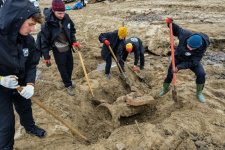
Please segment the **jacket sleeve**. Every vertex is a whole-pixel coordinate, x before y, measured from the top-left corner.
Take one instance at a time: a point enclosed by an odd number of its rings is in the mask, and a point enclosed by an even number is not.
[[[75,35],[76,33],[75,25],[71,19],[70,20],[70,25],[71,25],[70,29],[70,33],[71,43],[77,42],[76,39]]]
[[[25,77],[25,82],[28,83],[35,83],[36,73],[36,66],[38,65],[40,58],[40,52],[37,48],[35,44],[34,38],[33,40],[33,45],[30,49],[28,59],[26,60],[25,67],[26,76]]]
[[[113,33],[111,32],[107,32],[109,33],[101,33],[99,36],[99,40],[101,43],[105,43],[104,42],[110,35],[111,34]]]
[[[45,22],[45,24],[41,26],[40,37],[39,36],[40,40],[39,38],[40,42],[41,40],[40,45],[41,52],[43,55],[45,60],[49,60],[50,58],[49,51],[51,46],[50,45],[51,42],[50,39],[51,41],[50,36],[50,32],[49,32],[47,24]]]
[[[173,35],[178,37],[178,39],[179,39],[184,36],[188,36],[194,33],[191,33],[193,32],[184,29],[178,26],[177,24],[173,23],[172,22],[173,34]]]

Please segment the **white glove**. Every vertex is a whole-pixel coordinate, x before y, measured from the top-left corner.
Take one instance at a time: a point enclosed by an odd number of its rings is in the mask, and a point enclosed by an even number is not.
[[[14,75],[10,75],[6,76],[1,76],[0,82],[0,86],[1,85],[7,88],[14,89],[18,88],[19,87],[18,82],[18,77]]]
[[[20,95],[27,99],[29,99],[33,96],[34,92],[34,87],[32,85],[28,85],[24,87],[22,87],[23,89],[20,93]]]

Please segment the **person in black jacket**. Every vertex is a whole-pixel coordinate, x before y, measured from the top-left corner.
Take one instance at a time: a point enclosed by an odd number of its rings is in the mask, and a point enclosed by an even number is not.
[[[4,1],[0,0],[0,9],[2,7],[3,3],[3,2]]]
[[[206,34],[202,33],[200,33],[194,34],[194,33],[187,30],[183,29],[174,23],[171,22],[174,21],[170,18],[167,19],[167,24],[173,23],[172,24],[173,35],[178,37],[179,41],[179,43],[175,51],[175,64],[176,68],[173,72],[172,69],[172,62],[169,67],[167,76],[165,80],[164,81],[163,89],[160,93],[159,96],[161,96],[168,92],[168,88],[172,80],[173,76],[172,72],[176,73],[181,70],[184,69],[188,69],[192,70],[195,74],[197,78],[196,77],[197,91],[197,97],[200,102],[206,102],[206,100],[203,95],[202,92],[205,82],[205,73],[204,69],[201,64],[200,61],[205,53],[207,48],[210,44],[209,38]]]
[[[61,0],[53,0],[52,3],[52,7],[44,9],[44,13],[46,20],[45,24],[41,26],[41,30],[39,34],[38,33],[38,37],[37,41],[42,41],[39,43],[39,47],[40,47],[45,60],[46,65],[50,67],[50,61],[49,50],[51,49],[53,50],[53,54],[64,84],[69,94],[70,95],[74,95],[73,89],[76,85],[77,84],[72,84],[71,78],[73,69],[73,64],[72,45],[75,47],[81,48],[79,44],[76,41],[75,35],[76,31],[74,27],[74,24],[70,18],[68,14],[65,13],[65,5],[63,1]]]
[[[127,40],[126,40],[125,44],[126,42],[126,47],[124,48],[122,58],[125,63],[127,57],[130,52],[134,52],[135,59],[134,64],[133,70],[136,71],[136,67],[138,63],[139,59],[140,56],[140,69],[143,70],[144,70],[144,49],[142,43],[142,42],[139,38],[135,37],[132,37]]]
[[[42,129],[35,125],[32,113],[31,103],[30,99],[34,93],[34,88],[36,73],[36,66],[38,65],[40,57],[40,51],[36,47],[34,39],[30,34],[30,32],[34,31],[36,23],[42,23],[44,18],[34,6],[29,1],[25,0],[7,0],[4,4],[0,11],[0,56],[0,150],[13,150],[15,129],[15,120],[14,116],[13,103],[17,113],[19,114],[20,120],[21,125],[25,127],[26,132],[33,134],[39,137],[45,136],[46,132]],[[24,87],[22,91],[18,93],[17,88],[20,86]]]
[[[118,30],[116,30],[112,32],[102,33],[99,36],[99,41],[102,43],[104,43],[102,48],[101,53],[102,58],[106,61],[105,72],[105,76],[110,79],[110,75],[109,75],[112,62],[112,55],[109,49],[109,45],[110,45],[121,67],[124,73],[125,73],[124,66],[123,67],[122,59],[122,55],[123,49],[125,45],[125,38],[127,35],[127,29],[124,27],[122,27]],[[125,74],[126,78],[128,78],[126,74]],[[122,76],[122,73],[121,74]]]

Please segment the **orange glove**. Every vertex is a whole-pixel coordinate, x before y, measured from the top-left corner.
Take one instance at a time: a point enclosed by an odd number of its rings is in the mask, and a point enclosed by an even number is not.
[[[166,21],[168,23],[172,23],[173,21],[173,19],[171,18],[167,18]]]
[[[81,49],[81,46],[77,43],[74,42],[73,44],[74,48],[79,47],[77,48]]]
[[[51,66],[50,60],[45,60],[45,63],[47,67]]]
[[[179,71],[177,67],[175,67],[175,71],[172,70],[172,73],[177,73]]]
[[[136,66],[134,66],[133,69],[133,71],[136,71]]]
[[[108,40],[105,40],[104,42],[108,47],[110,43]]]

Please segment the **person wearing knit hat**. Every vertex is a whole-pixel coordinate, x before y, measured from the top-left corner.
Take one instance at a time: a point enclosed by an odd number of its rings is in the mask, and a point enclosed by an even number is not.
[[[172,63],[170,64],[167,75],[166,79],[164,80],[163,89],[159,94],[159,96],[161,96],[167,93],[168,91],[169,86],[173,78],[173,73],[177,73],[179,71],[180,73],[180,70],[189,69],[194,72],[197,78],[196,79],[196,93],[197,97],[200,102],[206,102],[206,100],[203,95],[202,93],[205,82],[205,72],[203,67],[200,62],[207,48],[210,44],[209,38],[206,34],[202,33],[200,33],[194,34],[193,32],[183,29],[173,22],[172,18],[167,18],[166,22],[168,23],[166,24],[172,24],[173,35],[178,37],[179,41],[179,43],[176,49],[174,54],[175,56],[175,64],[176,68],[172,72]]]
[[[119,38],[122,39],[120,38],[125,38],[127,35],[127,28],[125,27],[121,27],[120,29],[119,27],[118,34]]]
[[[200,47],[202,44],[202,37],[199,35],[194,35],[190,37],[187,41],[187,43],[190,50],[190,47],[192,51],[193,50]]]
[[[67,13],[65,13],[65,5],[63,1],[61,0],[53,0],[52,3],[52,7],[44,9],[44,13],[46,20],[45,24],[41,26],[41,30],[38,34],[37,43],[38,47],[40,47],[45,60],[45,63],[48,68],[51,65],[50,60],[49,50],[53,49],[53,54],[64,85],[69,95],[75,95],[73,88],[75,88],[76,84],[73,84],[71,78],[73,70],[73,54],[72,56],[73,47],[80,49],[81,49],[80,45],[77,43],[75,35],[76,31],[75,26],[73,22]]]
[[[120,30],[116,30],[112,32],[102,33],[99,36],[99,41],[102,43],[104,43],[102,48],[101,53],[102,58],[106,61],[105,72],[105,76],[110,79],[110,70],[112,62],[112,55],[109,49],[109,45],[110,45],[113,51],[116,56],[117,60],[118,60],[121,67],[126,77],[127,78],[128,78],[125,72],[124,67],[122,60],[122,55],[123,49],[125,46],[125,38],[127,35],[127,31],[126,27],[122,27],[118,29]],[[120,69],[119,70],[120,72]]]
[[[52,10],[57,11],[64,12],[65,10],[65,3],[61,0],[53,0],[52,3]]]
[[[35,7],[30,1],[26,0],[7,0],[3,5],[1,9],[0,18],[1,22],[0,29],[0,65],[1,63],[0,72],[0,150],[13,150],[14,143],[15,129],[15,122],[17,125],[19,121],[15,119],[15,111],[19,116],[20,123],[24,128],[26,133],[28,133],[38,137],[43,137],[46,135],[46,131],[36,125],[33,116],[31,104],[32,104],[31,99],[35,91],[35,83],[37,67],[40,59],[40,50],[36,46],[35,41],[33,37],[30,33],[35,31],[35,25],[38,23],[42,24],[44,21],[44,17]],[[16,90],[21,87],[23,91]],[[32,136],[29,138],[33,138]]]
[[[135,37],[132,37],[125,41],[126,44],[126,47],[124,48],[122,56],[122,60],[125,62],[128,56],[128,54],[134,52],[134,58],[135,58],[133,70],[136,71],[136,67],[138,63],[140,57],[140,70],[144,70],[144,49],[142,43],[142,42],[139,38]]]

